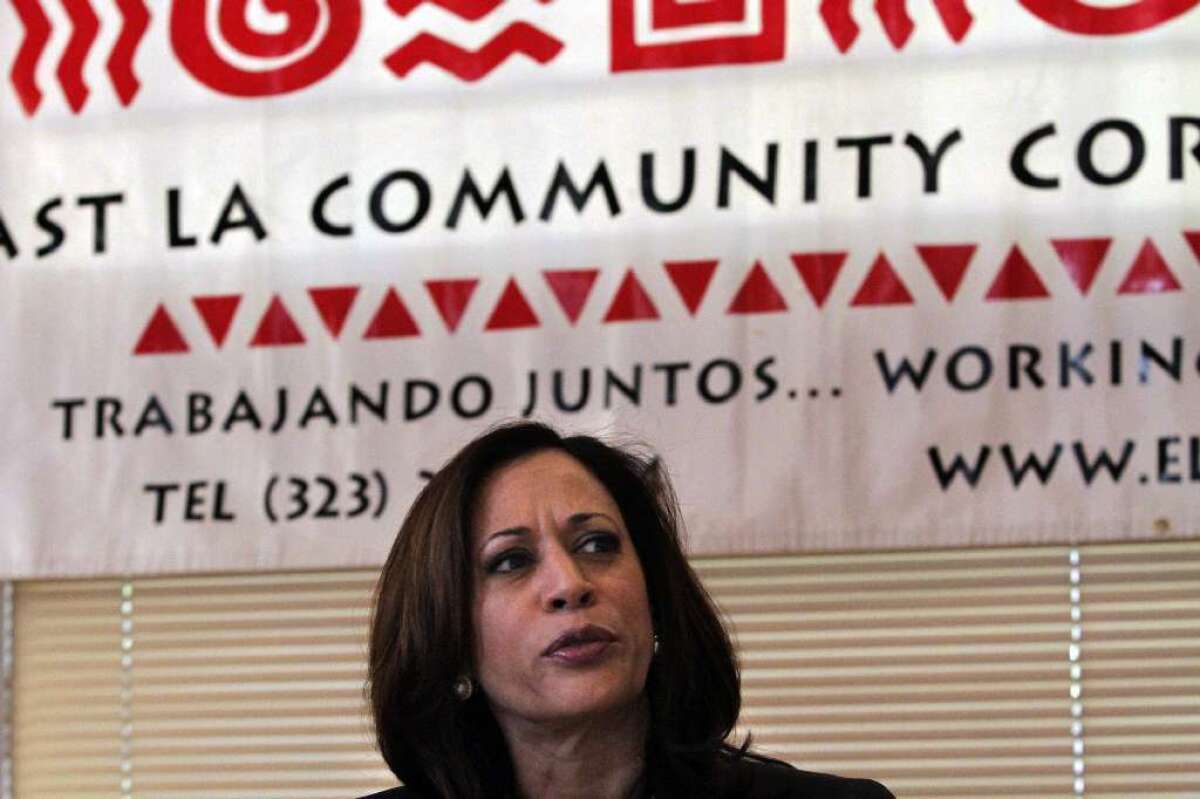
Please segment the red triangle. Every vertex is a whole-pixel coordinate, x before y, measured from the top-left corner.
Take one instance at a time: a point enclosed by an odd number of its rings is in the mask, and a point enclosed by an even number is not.
[[[700,260],[694,261],[665,262],[664,266],[671,280],[692,317],[696,314],[718,265],[718,260]]]
[[[1118,289],[1118,294],[1136,294],[1172,292],[1180,290],[1181,286],[1158,250],[1150,239],[1146,239],[1133,264]]]
[[[636,277],[632,269],[628,269],[604,318],[604,322],[629,321],[659,319],[659,314],[652,300]]]
[[[479,281],[474,278],[430,280],[425,281],[425,286],[448,329],[452,333],[456,331],[468,304]]]
[[[1071,278],[1083,295],[1087,295],[1112,242],[1111,238],[1098,238],[1068,239],[1054,239],[1051,243]]]
[[[760,262],[756,261],[750,272],[736,294],[727,311],[730,314],[742,314],[778,312],[787,310],[786,303]]]
[[[986,300],[1033,299],[1050,297],[1049,293],[1040,278],[1018,246],[1014,245],[1001,267],[986,295]]]
[[[241,295],[212,295],[193,297],[193,304],[202,318],[217,348],[222,347],[241,300]]]
[[[166,310],[164,305],[160,303],[152,315],[134,349],[133,354],[138,355],[176,353],[189,352],[189,347],[173,320]]]
[[[880,253],[851,302],[851,306],[871,306],[912,304],[913,300],[908,290],[884,254]]]
[[[970,262],[977,248],[973,243],[964,245],[917,245],[916,250],[947,301],[953,301]]]
[[[342,329],[359,291],[359,286],[331,286],[327,287],[317,287],[308,289],[308,293],[322,320],[334,339],[339,338]]]
[[[813,298],[818,308],[823,306],[847,257],[847,252],[815,252],[813,253],[794,253],[790,256],[799,274]]]
[[[1183,235],[1191,248],[1197,259],[1200,260],[1200,230],[1195,231],[1184,231]]]
[[[278,295],[274,295],[250,343],[251,347],[297,345],[306,342],[303,335]]]
[[[540,324],[539,320],[516,283],[515,278],[510,278],[502,294],[485,326],[486,330],[510,329],[528,327],[535,327]]]
[[[363,336],[364,339],[383,339],[416,336],[421,332],[400,297],[394,288],[389,288],[385,296]]]
[[[543,272],[544,277],[572,325],[577,322],[600,270],[594,269],[557,270],[547,270]]]

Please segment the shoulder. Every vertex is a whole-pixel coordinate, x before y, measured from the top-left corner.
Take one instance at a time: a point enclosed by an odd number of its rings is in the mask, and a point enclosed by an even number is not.
[[[733,777],[729,784],[735,786],[730,799],[830,799],[894,799],[893,794],[879,783],[869,779],[856,779],[800,770],[782,761],[755,754],[748,754],[727,762]]]

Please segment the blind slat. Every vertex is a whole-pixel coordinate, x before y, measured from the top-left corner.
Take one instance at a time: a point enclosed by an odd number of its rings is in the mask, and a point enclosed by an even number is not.
[[[693,563],[728,618],[742,661],[743,711],[736,733],[752,732],[756,747],[810,769],[881,778],[901,799],[1077,797],[1074,781],[1081,766],[1088,796],[1162,798],[1200,795],[1200,541],[1053,547],[704,558]],[[245,799],[250,796],[308,799],[352,796],[395,783],[375,751],[363,702],[365,636],[376,573],[361,571],[18,583],[15,591],[14,788],[20,799],[73,799],[119,795],[122,776],[130,779],[130,796],[158,799]]]

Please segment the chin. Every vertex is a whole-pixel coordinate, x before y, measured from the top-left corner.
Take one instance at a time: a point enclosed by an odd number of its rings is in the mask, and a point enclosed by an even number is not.
[[[612,712],[634,705],[642,695],[642,686],[633,684],[628,678],[615,675],[587,675],[579,674],[556,678],[545,696],[547,717],[567,718]]]

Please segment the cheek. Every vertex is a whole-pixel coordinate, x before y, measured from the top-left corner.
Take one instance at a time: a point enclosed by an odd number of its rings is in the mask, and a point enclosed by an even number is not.
[[[626,578],[621,581],[622,589],[619,593],[619,601],[622,607],[624,620],[630,627],[630,632],[637,636],[640,654],[645,654],[648,658],[652,647],[653,633],[653,625],[648,595],[640,570],[633,570]]]
[[[475,632],[474,659],[481,681],[513,669],[513,663],[518,657],[521,626],[514,619],[509,602],[485,600],[476,604],[474,616]]]

